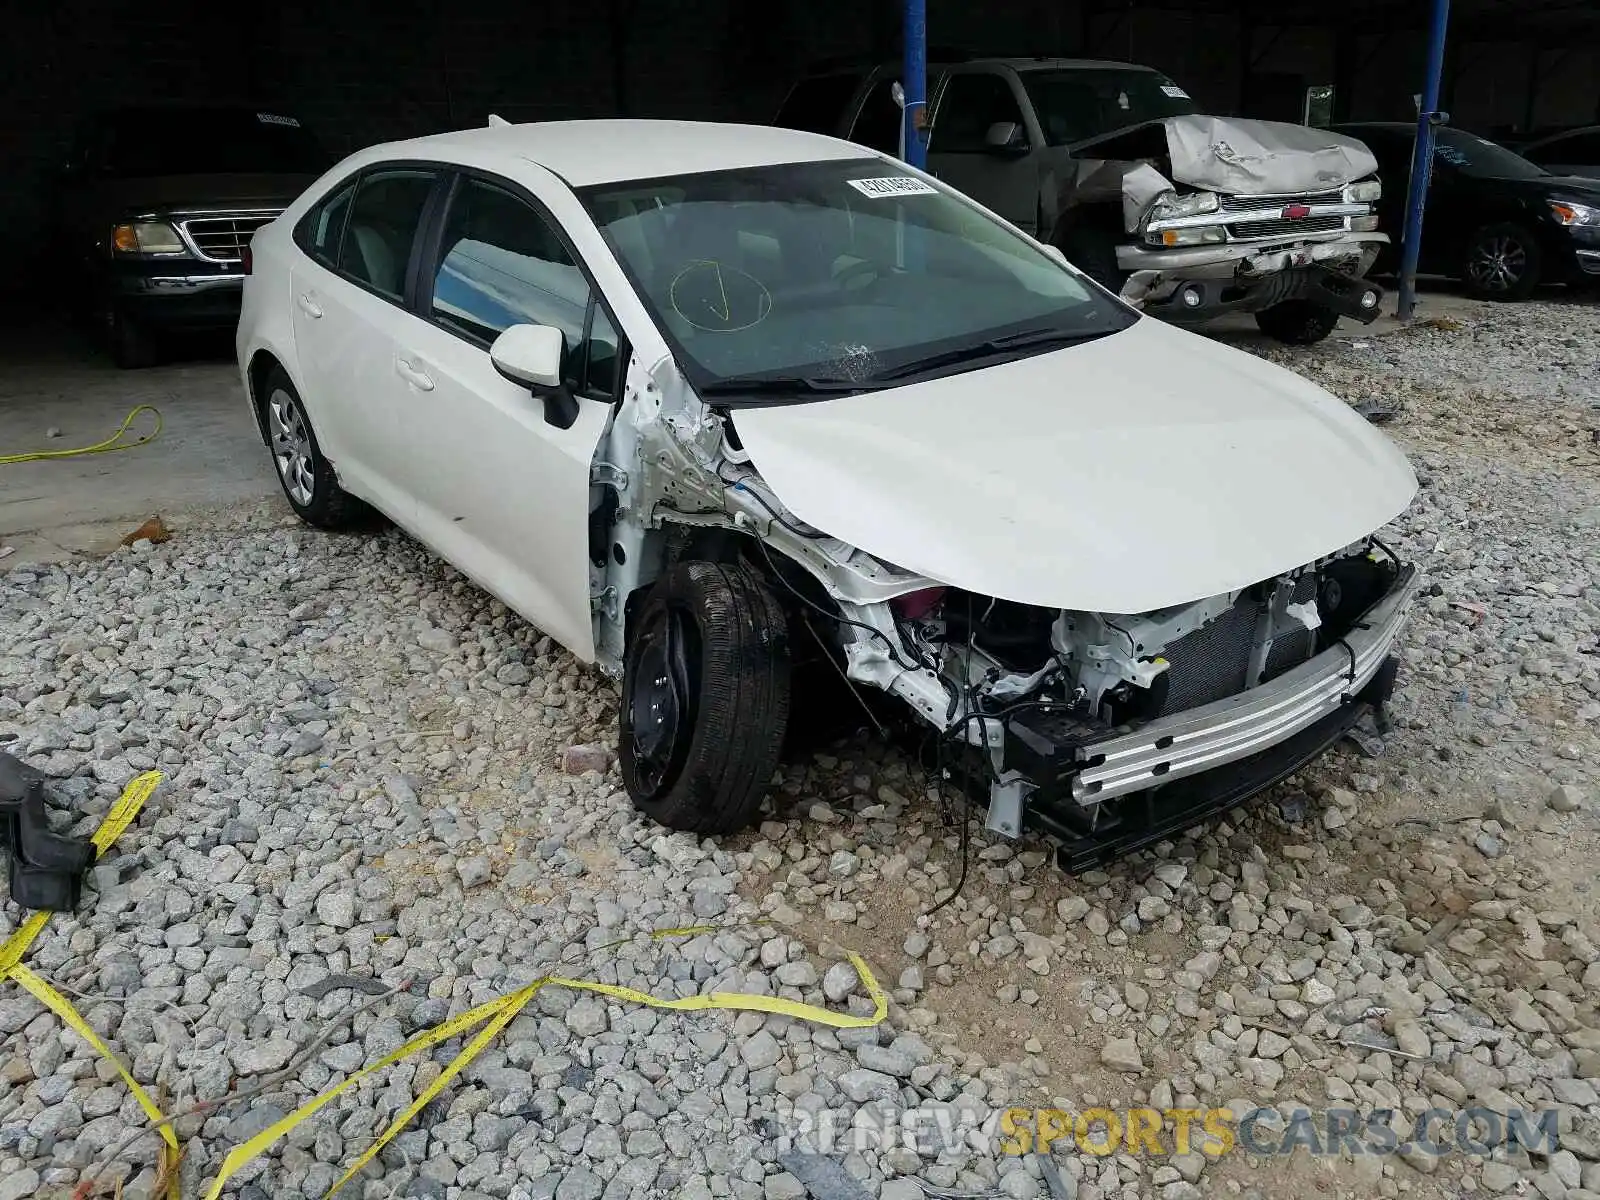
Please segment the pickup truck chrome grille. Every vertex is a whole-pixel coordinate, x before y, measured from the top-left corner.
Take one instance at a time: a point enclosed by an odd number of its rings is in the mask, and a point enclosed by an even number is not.
[[[1335,191],[1298,195],[1246,196],[1221,196],[1219,206],[1232,240],[1261,240],[1293,238],[1298,236],[1343,231],[1352,206],[1346,203],[1341,192]],[[1327,211],[1325,206],[1334,207],[1338,211]]]
[[[247,211],[210,213],[182,218],[176,222],[178,230],[197,257],[214,262],[241,262],[244,249],[257,229],[274,219],[282,210],[251,210]]]

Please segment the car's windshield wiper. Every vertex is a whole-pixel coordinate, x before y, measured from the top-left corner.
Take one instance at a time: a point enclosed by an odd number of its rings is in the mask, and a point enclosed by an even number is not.
[[[1001,336],[916,359],[872,376],[873,381],[897,380],[941,368],[1005,354],[1017,350],[1047,346],[1064,346],[1090,340],[1117,331],[1114,327],[1087,331],[1065,331],[1056,329],[1034,330]]]
[[[873,383],[826,377],[788,376],[759,376],[741,377],[735,376],[708,382],[698,388],[702,396],[758,395],[763,396],[809,394],[840,394],[871,390]]]

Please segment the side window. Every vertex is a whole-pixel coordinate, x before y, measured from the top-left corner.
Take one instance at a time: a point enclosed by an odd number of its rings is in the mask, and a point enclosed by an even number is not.
[[[351,200],[355,192],[356,182],[351,180],[340,187],[310,210],[301,220],[295,231],[295,240],[307,254],[330,268],[338,263],[340,245]]]
[[[877,80],[866,95],[853,127],[849,140],[885,154],[898,157],[900,152],[901,110],[893,97],[893,79],[886,76]]]
[[[338,270],[393,299],[400,300],[405,287],[406,272],[416,232],[436,176],[434,172],[416,168],[379,168],[361,175],[337,258]]]
[[[836,134],[842,118],[860,83],[860,75],[845,73],[808,78],[796,84],[782,105],[774,122],[778,127],[831,135]]]
[[[432,294],[432,316],[442,324],[486,345],[511,324],[527,323],[549,325],[562,330],[570,353],[582,342],[589,300],[589,283],[567,249],[543,216],[514,194],[475,178],[462,179],[446,219]]]
[[[1003,122],[1023,124],[1023,116],[1018,102],[1007,80],[997,74],[955,74],[950,77],[939,102],[929,146],[930,152],[951,153],[981,153],[987,149],[986,136],[991,125]]]
[[[586,360],[580,390],[592,398],[609,400],[619,396],[622,371],[625,365],[623,341],[603,306],[597,303],[593,307],[587,342]]]
[[[1554,164],[1587,166],[1600,163],[1600,133],[1584,133],[1556,139],[1544,146],[1535,148],[1532,153],[1524,155],[1541,167]]]

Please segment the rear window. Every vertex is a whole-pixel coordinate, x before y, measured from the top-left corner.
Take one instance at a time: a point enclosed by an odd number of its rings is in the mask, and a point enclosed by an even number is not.
[[[821,134],[836,135],[846,109],[860,83],[860,74],[840,73],[806,79],[796,84],[779,110],[775,123],[779,127]]]
[[[147,177],[195,174],[319,174],[330,163],[316,139],[294,116],[265,109],[221,109],[153,108],[115,111],[102,121],[92,152],[92,167],[100,174],[116,177]]]

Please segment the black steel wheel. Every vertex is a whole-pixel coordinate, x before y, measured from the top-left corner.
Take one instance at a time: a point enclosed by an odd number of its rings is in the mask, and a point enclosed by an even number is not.
[[[1542,272],[1542,255],[1536,236],[1529,230],[1513,222],[1500,222],[1481,227],[1471,236],[1461,274],[1468,290],[1477,298],[1506,301],[1526,300],[1539,284]]]
[[[787,615],[760,576],[746,566],[694,561],[676,564],[652,588],[631,623],[625,661],[620,723],[620,770],[629,795],[641,812],[669,828],[712,834],[733,832],[751,824],[777,767],[789,714],[790,672]]]

